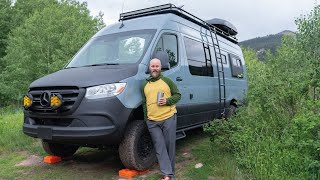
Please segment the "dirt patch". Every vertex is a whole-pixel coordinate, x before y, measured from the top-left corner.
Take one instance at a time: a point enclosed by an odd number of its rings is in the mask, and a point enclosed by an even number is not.
[[[81,148],[75,155],[69,158],[65,158],[59,163],[52,165],[48,165],[42,162],[43,157],[35,155],[31,155],[30,152],[20,152],[26,159],[16,164],[15,166],[25,166],[28,168],[23,168],[19,173],[21,178],[32,179],[48,179],[53,175],[61,179],[101,179],[120,180],[124,179],[118,176],[118,171],[124,168],[121,162],[117,151],[112,149],[105,148],[107,149],[102,150],[87,148]],[[189,178],[184,176],[186,170],[184,169],[191,163],[195,163],[195,158],[192,154],[193,147],[197,146],[199,140],[204,134],[196,132],[184,139],[177,142],[176,161],[176,179],[184,180]],[[161,179],[161,177],[158,164],[156,164],[150,168],[148,173],[132,178],[134,180],[138,180]]]
[[[29,155],[27,159],[20,162],[14,165],[17,166],[39,166],[43,164],[42,160],[43,159],[38,156],[34,155]]]

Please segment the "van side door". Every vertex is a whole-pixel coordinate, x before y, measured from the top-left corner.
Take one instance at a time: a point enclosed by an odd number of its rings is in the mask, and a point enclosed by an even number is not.
[[[170,69],[168,70],[163,70],[162,74],[165,76],[169,77],[177,86],[181,94],[181,99],[176,106],[177,110],[177,128],[179,129],[183,124],[184,119],[186,116],[188,112],[188,101],[189,101],[187,96],[188,94],[186,84],[186,79],[185,75],[184,66],[185,62],[182,61],[184,57],[181,57],[181,36],[177,33],[173,31],[169,31],[167,30],[160,33],[152,54],[154,54],[159,51],[164,51],[168,54],[169,58]]]
[[[211,97],[212,93],[208,93],[214,91],[215,86],[217,86],[217,78],[214,77],[213,67],[212,63],[213,59],[212,58],[210,63],[208,60],[211,55],[208,44],[192,37],[184,36],[183,38],[184,42],[185,52],[187,57],[187,61],[188,65],[186,70],[187,86],[189,89],[189,93],[188,98],[189,98],[188,121],[188,126],[193,125],[192,126],[206,122],[213,119],[215,112],[218,107],[218,102],[213,101],[214,97]]]

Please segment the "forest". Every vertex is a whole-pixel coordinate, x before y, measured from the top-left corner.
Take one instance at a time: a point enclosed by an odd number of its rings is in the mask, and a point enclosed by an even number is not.
[[[295,36],[284,36],[280,45],[273,53],[269,53],[263,62],[258,61],[255,50],[243,48],[244,57],[246,61],[247,74],[249,89],[245,105],[238,108],[236,115],[230,119],[214,121],[209,125],[205,127],[205,131],[210,134],[212,142],[221,144],[224,150],[233,154],[239,167],[250,174],[256,179],[320,179],[320,103],[319,99],[320,71],[320,6],[316,6],[313,10],[306,15],[301,15],[296,19],[297,31]],[[93,34],[105,26],[102,19],[102,14],[96,17],[91,16],[86,3],[80,3],[74,0],[16,0],[13,5],[13,0],[0,0],[0,92],[0,115],[7,113],[5,109],[14,109],[21,113],[21,100],[31,82],[45,75],[56,71],[62,68]],[[0,135],[4,132],[5,123],[0,117]]]
[[[21,100],[24,94],[27,93],[28,87],[31,82],[43,76],[63,68],[73,56],[83,45],[86,41],[98,31],[105,26],[101,14],[96,17],[91,16],[86,3],[80,3],[74,0],[64,0],[60,1],[56,0],[18,0],[13,4],[12,0],[0,0],[0,23],[1,27],[0,36],[0,106],[16,106],[21,104]]]
[[[283,36],[288,35],[293,35],[294,37],[295,33],[294,32],[286,30],[276,34],[269,35],[262,37],[258,37],[251,39],[239,42],[239,44],[241,47],[250,48],[256,51],[263,50],[268,50],[272,53],[274,54],[279,46],[281,46],[281,40]]]

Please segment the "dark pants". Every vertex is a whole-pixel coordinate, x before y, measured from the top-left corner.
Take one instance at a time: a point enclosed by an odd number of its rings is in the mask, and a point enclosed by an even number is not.
[[[174,176],[175,166],[175,155],[176,133],[176,127],[177,121],[176,114],[171,117],[165,120],[161,121],[155,121],[147,120],[147,125],[151,136],[153,141],[154,146],[156,151],[156,155],[160,166],[160,171],[162,175],[167,175],[172,177]]]

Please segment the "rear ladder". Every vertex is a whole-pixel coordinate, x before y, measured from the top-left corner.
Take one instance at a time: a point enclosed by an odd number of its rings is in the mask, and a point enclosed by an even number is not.
[[[219,93],[219,114],[223,117],[225,116],[226,100],[225,78],[224,69],[219,41],[217,36],[217,32],[215,28],[210,26],[211,25],[207,25],[209,30],[213,46],[215,57],[217,68],[217,76],[219,87],[218,85]],[[207,33],[200,32],[203,42],[206,40],[207,44],[203,43],[204,51],[205,51],[206,65],[209,65],[206,63],[212,63],[210,48],[209,43],[207,36]],[[209,58],[207,55],[206,50],[208,50],[209,54]]]

